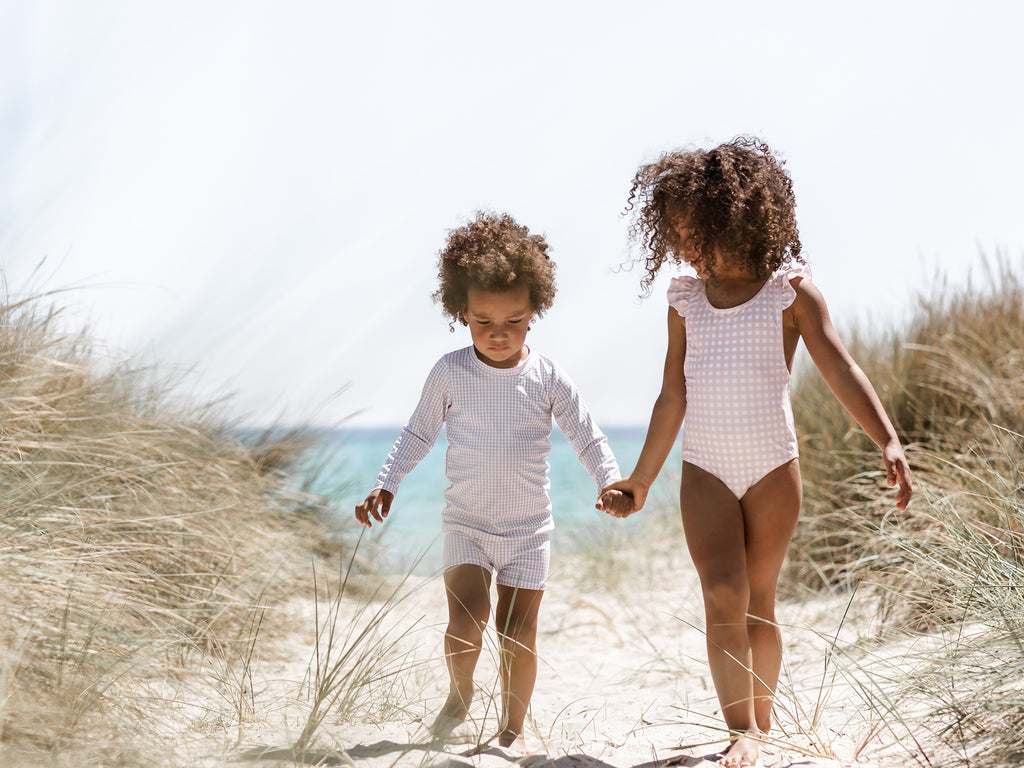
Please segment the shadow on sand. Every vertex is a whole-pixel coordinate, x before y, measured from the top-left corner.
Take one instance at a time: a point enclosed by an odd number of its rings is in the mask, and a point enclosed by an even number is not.
[[[256,747],[245,750],[240,756],[242,760],[265,762],[280,761],[295,765],[326,766],[351,765],[354,761],[393,755],[399,758],[404,755],[419,752],[425,753],[438,752],[437,742],[413,743],[400,743],[384,740],[372,744],[362,745],[355,745],[344,750],[306,749],[297,749],[293,747]],[[453,766],[470,765],[466,763],[452,763]]]
[[[538,755],[521,756],[491,744],[476,746],[456,754],[443,751],[444,742],[404,743],[383,740],[370,744],[355,745],[344,750],[307,749],[303,750],[287,747],[257,747],[245,750],[240,759],[255,762],[283,762],[292,765],[327,766],[350,766],[360,760],[386,757],[393,758],[392,766],[404,756],[418,752],[423,753],[419,764],[431,768],[474,768],[473,763],[460,758],[486,755],[503,758],[512,766],[527,768],[617,768],[601,759],[582,754],[556,756]],[[638,764],[630,768],[654,768],[712,766],[717,755],[702,757],[674,756]],[[437,757],[431,761],[431,752]]]

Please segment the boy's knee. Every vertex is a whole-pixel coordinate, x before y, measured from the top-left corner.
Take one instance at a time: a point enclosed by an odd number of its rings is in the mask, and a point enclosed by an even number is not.
[[[449,618],[446,634],[452,637],[474,645],[480,645],[486,622],[486,617],[480,621],[469,613],[460,613]]]
[[[535,639],[538,628],[538,617],[535,611],[527,611],[519,612],[513,609],[503,621],[500,616],[497,625],[497,630],[501,636],[518,642],[529,643]]]

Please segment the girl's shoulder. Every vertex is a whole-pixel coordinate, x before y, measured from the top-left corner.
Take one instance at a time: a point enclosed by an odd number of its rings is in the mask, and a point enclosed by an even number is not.
[[[703,280],[692,276],[684,275],[671,278],[667,294],[668,304],[676,310],[680,316],[684,315],[688,303],[703,291]]]

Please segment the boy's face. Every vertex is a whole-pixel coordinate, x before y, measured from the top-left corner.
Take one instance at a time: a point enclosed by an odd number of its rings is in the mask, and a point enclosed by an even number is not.
[[[524,343],[533,315],[528,286],[520,286],[504,291],[489,291],[470,286],[468,290],[466,307],[463,314],[468,323],[477,357],[487,365],[498,368],[514,368],[529,355]]]

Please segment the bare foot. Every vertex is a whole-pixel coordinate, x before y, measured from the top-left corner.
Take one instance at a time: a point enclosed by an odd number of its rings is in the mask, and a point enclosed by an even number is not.
[[[437,739],[445,739],[450,737],[455,729],[465,721],[468,713],[468,709],[459,696],[450,694],[444,705],[430,729],[432,736]]]
[[[524,734],[506,730],[498,733],[497,738],[499,746],[519,755],[525,756],[529,753],[527,749]]]
[[[735,740],[718,761],[718,764],[730,768],[746,768],[757,765],[760,752],[762,734],[758,731],[749,731]]]

